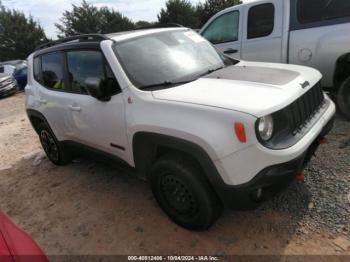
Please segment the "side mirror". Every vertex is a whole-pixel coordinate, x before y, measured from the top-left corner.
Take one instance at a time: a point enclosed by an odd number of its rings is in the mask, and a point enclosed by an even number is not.
[[[106,89],[103,83],[99,78],[90,77],[85,80],[85,85],[88,93],[93,97],[101,101],[105,101],[103,102],[109,101],[111,97],[109,96],[111,95],[107,94]]]

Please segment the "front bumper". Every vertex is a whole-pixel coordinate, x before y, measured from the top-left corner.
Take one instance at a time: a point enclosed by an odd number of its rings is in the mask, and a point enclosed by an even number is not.
[[[307,165],[316,151],[320,144],[320,140],[326,136],[332,129],[334,122],[334,116],[324,127],[322,131],[305,152],[295,159],[281,164],[271,166],[264,169],[260,172],[250,181],[244,184],[236,186],[221,185],[220,190],[220,197],[224,204],[232,209],[243,210],[249,210],[254,209],[260,205],[263,201],[272,197],[286,188]]]

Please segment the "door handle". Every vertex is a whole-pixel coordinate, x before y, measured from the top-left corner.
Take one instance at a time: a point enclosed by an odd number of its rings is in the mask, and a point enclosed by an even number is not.
[[[47,100],[43,99],[40,98],[39,101],[40,104],[47,104]]]
[[[80,112],[81,111],[81,107],[77,106],[74,106],[73,105],[69,106],[69,107],[71,111],[75,111]]]
[[[238,51],[239,50],[230,48],[226,50],[223,52],[226,54],[231,54],[238,53]]]

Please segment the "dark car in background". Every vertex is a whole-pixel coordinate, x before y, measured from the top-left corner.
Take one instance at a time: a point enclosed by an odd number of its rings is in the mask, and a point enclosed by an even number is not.
[[[20,90],[24,90],[24,89],[27,84],[27,65],[25,64],[21,64],[23,65],[18,65],[15,70],[13,74],[13,76],[16,80],[19,88]]]

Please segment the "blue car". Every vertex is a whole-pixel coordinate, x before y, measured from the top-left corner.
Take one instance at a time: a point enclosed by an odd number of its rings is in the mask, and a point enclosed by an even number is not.
[[[13,74],[13,76],[16,80],[18,84],[20,90],[23,90],[27,84],[27,65],[23,64],[16,66],[16,68]]]

